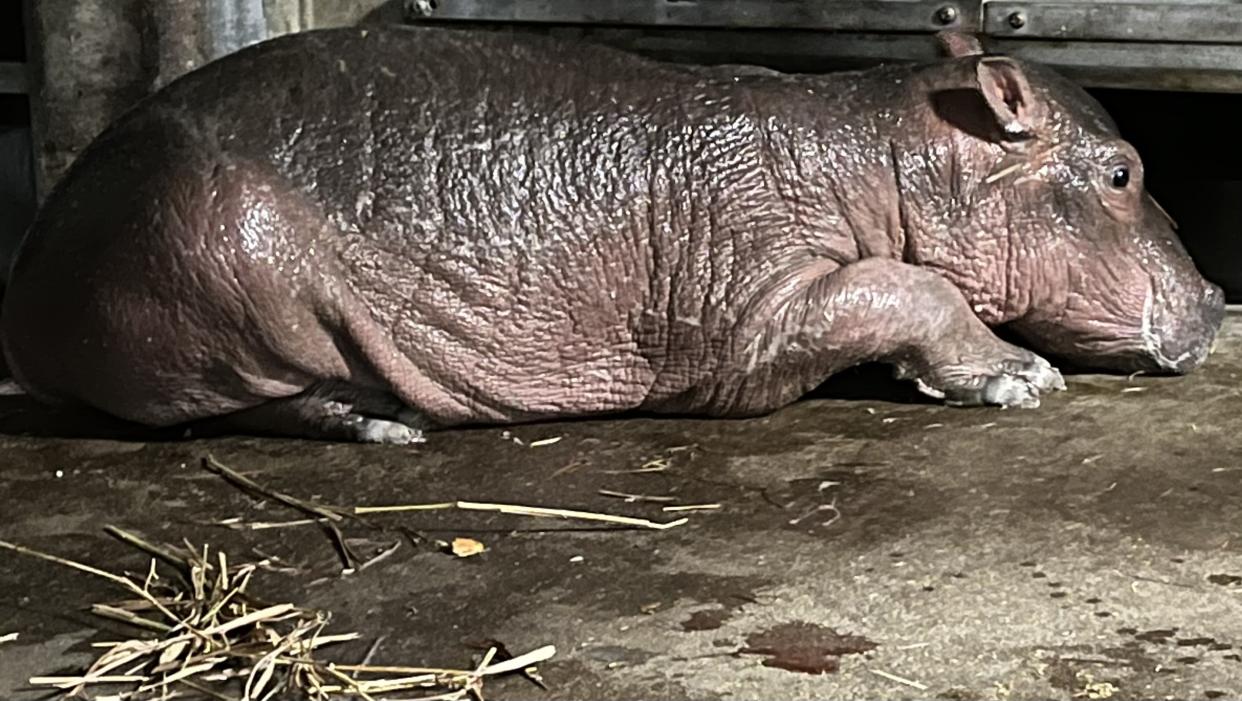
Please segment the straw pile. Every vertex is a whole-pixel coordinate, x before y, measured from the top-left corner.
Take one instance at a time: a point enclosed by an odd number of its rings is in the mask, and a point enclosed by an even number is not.
[[[556,653],[551,645],[493,664],[498,648],[492,647],[474,669],[446,669],[338,664],[317,658],[320,648],[361,637],[356,633],[327,634],[329,615],[290,604],[265,604],[247,592],[257,564],[230,565],[225,554],[190,546],[174,549],[153,545],[132,534],[110,527],[108,533],[153,556],[145,578],[116,574],[1,540],[0,548],[44,559],[107,579],[127,590],[132,596],[122,601],[92,606],[92,613],[149,630],[156,636],[95,644],[102,652],[81,676],[31,677],[31,685],[55,687],[75,696],[90,690],[96,701],[134,701],[194,696],[228,700],[261,701],[278,697],[329,700],[353,698],[380,701],[395,693],[417,691],[421,700],[481,698],[484,677],[513,672],[534,673],[533,666]],[[160,576],[157,560],[172,568],[174,576]],[[108,690],[107,695],[95,695],[97,687]]]

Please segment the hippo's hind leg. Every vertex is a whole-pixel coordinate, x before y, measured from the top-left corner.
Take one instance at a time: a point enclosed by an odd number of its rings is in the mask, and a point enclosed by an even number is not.
[[[1065,388],[1060,373],[1037,354],[1001,340],[976,316],[959,290],[935,272],[897,261],[873,258],[825,272],[807,274],[805,284],[761,305],[767,311],[746,337],[735,341],[736,350],[712,384],[696,390],[697,397],[685,397],[697,408],[725,415],[750,415],[766,412],[796,399],[838,371],[861,363],[878,361],[893,364],[897,378],[914,380],[921,391],[955,406],[990,405],[1005,407],[1036,407],[1042,395]]]
[[[319,440],[405,445],[425,442],[424,431],[431,426],[422,414],[406,406],[394,396],[384,391],[332,382],[317,385],[302,393],[290,397],[274,399],[260,405],[230,414],[197,422],[189,428],[190,435],[199,437],[236,433],[258,434]]]

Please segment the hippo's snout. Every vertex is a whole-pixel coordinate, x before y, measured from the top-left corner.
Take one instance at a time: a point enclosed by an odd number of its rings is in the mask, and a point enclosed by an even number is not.
[[[1225,312],[1225,297],[1220,287],[1204,280],[1202,290],[1198,295],[1181,294],[1182,303],[1161,303],[1159,291],[1149,295],[1144,332],[1145,350],[1148,358],[1159,371],[1180,374],[1187,373],[1197,368],[1206,361],[1223,320]]]

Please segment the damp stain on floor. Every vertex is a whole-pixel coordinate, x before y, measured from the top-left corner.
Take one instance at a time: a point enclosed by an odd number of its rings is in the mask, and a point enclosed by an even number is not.
[[[860,635],[844,634],[825,626],[799,621],[779,625],[747,636],[745,646],[739,650],[739,654],[762,656],[764,666],[807,674],[823,674],[836,672],[840,669],[842,658],[848,655],[859,655],[876,649],[878,644]]]

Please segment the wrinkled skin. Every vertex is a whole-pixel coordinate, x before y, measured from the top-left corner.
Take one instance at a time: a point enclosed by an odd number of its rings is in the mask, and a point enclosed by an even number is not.
[[[397,443],[419,440],[423,426],[513,422],[631,410],[728,416],[756,415],[789,403],[839,370],[867,361],[887,362],[929,394],[963,405],[1031,406],[1063,385],[1059,373],[1037,354],[1002,341],[988,328],[1007,325],[1035,350],[1083,364],[1129,371],[1187,372],[1204,361],[1224,311],[1221,292],[1200,277],[1165,217],[1143,190],[1141,162],[1094,100],[1045,69],[981,55],[969,37],[947,36],[944,62],[814,77],[735,67],[695,68],[660,64],[599,47],[504,35],[393,28],[322,31],[277,39],[198,69],[132,110],[92,145],[46,202],[15,263],[0,330],[8,363],[21,384],[39,398],[85,404],[142,423]]]

